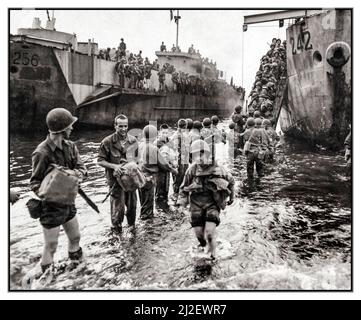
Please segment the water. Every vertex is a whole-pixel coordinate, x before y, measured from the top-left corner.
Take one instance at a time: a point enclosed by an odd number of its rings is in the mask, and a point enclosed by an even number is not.
[[[189,223],[187,210],[177,211],[170,200],[170,208],[158,208],[152,221],[139,221],[139,206],[137,214],[137,226],[135,234],[125,227],[121,237],[110,233],[109,201],[101,204],[108,191],[103,170],[95,164],[99,143],[110,131],[76,132],[72,136],[89,171],[89,178],[81,187],[100,208],[102,214],[96,214],[79,196],[76,202],[82,237],[81,244],[87,260],[71,271],[67,259],[67,238],[62,230],[55,259],[57,268],[54,277],[33,283],[31,289],[45,289],[146,290],[195,290],[202,289],[250,290],[351,289],[351,184],[344,176],[345,169],[343,156],[322,151],[308,150],[294,143],[286,143],[278,151],[275,165],[267,167],[267,175],[259,181],[247,184],[244,158],[240,158],[234,163],[227,160],[227,146],[217,145],[217,157],[231,172],[236,180],[236,201],[221,213],[221,223],[217,230],[217,259],[213,262],[194,248],[197,243]],[[42,230],[39,222],[30,218],[25,205],[31,194],[28,188],[31,166],[31,153],[44,136],[10,135],[10,185],[22,194],[20,200],[10,208],[10,289],[22,289],[21,279],[40,262],[43,242]]]

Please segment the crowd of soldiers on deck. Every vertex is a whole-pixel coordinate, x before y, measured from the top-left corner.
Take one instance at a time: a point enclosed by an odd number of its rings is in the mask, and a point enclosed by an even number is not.
[[[287,66],[286,61],[286,40],[281,43],[281,39],[273,38],[270,46],[270,50],[261,59],[259,70],[257,72],[253,87],[250,93],[250,101],[248,105],[248,108],[254,111],[260,111],[262,115],[268,118],[272,115],[278,87],[280,82],[286,77],[286,70]]]
[[[160,68],[157,58],[151,63],[147,57],[144,59],[141,51],[137,54],[127,52],[124,39],[122,39],[115,54],[111,55],[109,48],[104,52],[100,50],[98,57],[104,59],[117,62],[115,66],[115,70],[118,75],[120,87],[124,88],[127,84],[127,88],[145,90],[149,90],[151,74],[152,70],[159,71],[157,72],[159,84],[158,91],[163,92],[170,92],[170,91],[192,95],[214,96],[227,85],[225,82],[217,79],[220,73],[216,68],[216,62],[210,61],[206,58],[202,58],[204,66],[213,69],[213,74],[217,75],[214,80],[203,76],[193,75],[179,71],[170,63],[166,63]],[[166,74],[170,74],[172,79],[173,87],[166,86],[165,82]],[[201,54],[195,53],[193,46],[188,50],[193,54]],[[161,52],[167,49],[162,41]]]
[[[220,89],[221,89],[222,81],[215,79],[210,79],[202,76],[196,75],[190,75],[181,71],[179,72],[176,71],[172,73],[173,91],[179,93],[183,93],[192,95],[215,96]]]

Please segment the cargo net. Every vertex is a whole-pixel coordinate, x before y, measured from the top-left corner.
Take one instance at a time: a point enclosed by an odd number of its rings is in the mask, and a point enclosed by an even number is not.
[[[247,107],[248,113],[249,114],[259,111],[264,118],[271,119],[277,119],[277,100],[282,99],[283,93],[285,87],[287,70],[286,55],[286,40],[281,43],[281,39],[274,38],[267,53],[261,58],[259,70],[257,72],[253,87],[249,95],[249,103]]]

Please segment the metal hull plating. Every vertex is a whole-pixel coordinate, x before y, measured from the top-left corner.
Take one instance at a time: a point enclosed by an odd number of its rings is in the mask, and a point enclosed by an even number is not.
[[[64,107],[73,113],[75,110],[75,102],[72,94],[62,73],[59,72],[60,68],[52,48],[23,43],[10,43],[10,50],[9,114],[10,122],[10,130],[37,130],[44,127],[46,114],[54,107]]]
[[[349,130],[348,125],[351,121],[352,106],[351,99],[351,10],[332,10],[327,12],[306,18],[304,22],[293,25],[287,29],[287,61],[288,83],[288,105],[284,105],[280,114],[280,125],[282,130],[288,134],[323,145],[338,148],[342,145],[343,141]]]
[[[150,121],[156,121],[160,124],[166,122],[169,124],[175,124],[179,118],[191,118],[195,120],[201,120],[205,117],[209,117],[215,114],[223,118],[228,117],[233,112],[234,106],[241,103],[238,95],[227,97],[223,96],[215,97],[209,97],[172,93],[162,94],[142,93],[136,90],[123,90],[120,95],[104,100],[87,105],[78,109],[78,114],[83,124],[102,127],[107,127],[112,126],[114,117],[118,114],[122,113],[127,115],[132,125],[148,123]]]
[[[24,41],[10,42],[10,97],[9,101],[10,119],[10,130],[45,130],[45,117],[49,110],[56,107],[64,107],[79,117],[79,123],[99,127],[112,127],[114,116],[120,113],[126,114],[129,118],[131,124],[144,124],[149,121],[168,122],[174,122],[183,117],[198,119],[215,114],[221,117],[226,117],[230,115],[235,105],[243,103],[243,96],[231,87],[227,85],[217,96],[209,97],[205,96],[181,94],[169,92],[165,93],[157,93],[158,83],[157,71],[152,71],[150,82],[150,89],[146,91],[130,89],[120,89],[118,79],[115,71],[115,62],[97,59],[96,57]],[[171,77],[167,74],[166,83],[172,88]]]

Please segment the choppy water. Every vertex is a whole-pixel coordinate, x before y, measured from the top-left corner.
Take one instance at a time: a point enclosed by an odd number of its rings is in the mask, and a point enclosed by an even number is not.
[[[217,159],[228,167],[236,179],[237,200],[221,214],[221,225],[217,228],[218,256],[217,261],[211,261],[195,251],[194,247],[197,243],[189,223],[187,211],[179,212],[170,204],[169,209],[157,209],[154,220],[145,222],[138,219],[135,234],[124,228],[122,236],[116,236],[110,232],[109,202],[100,204],[107,193],[103,171],[95,162],[99,143],[110,131],[76,132],[71,139],[77,143],[81,155],[89,170],[89,178],[82,186],[84,190],[98,205],[103,214],[99,215],[90,209],[81,197],[77,198],[78,217],[82,236],[81,242],[86,260],[74,270],[67,269],[67,242],[65,234],[61,231],[58,250],[55,258],[58,267],[54,278],[41,282],[34,283],[32,289],[39,289],[158,290],[210,289],[247,290],[282,289],[288,290],[311,289],[351,289],[351,183],[344,178],[345,169],[343,157],[323,151],[306,150],[301,146],[285,143],[276,156],[276,164],[268,167],[266,176],[252,184],[247,183],[244,158],[240,158],[234,163],[227,160],[227,146],[219,145],[217,149]],[[12,135],[10,139],[10,185],[21,193],[21,199],[10,208],[10,289],[22,289],[21,282],[24,275],[38,264],[41,256],[43,241],[42,230],[39,222],[30,218],[24,205],[30,196],[28,185],[31,167],[31,153],[44,136]]]

